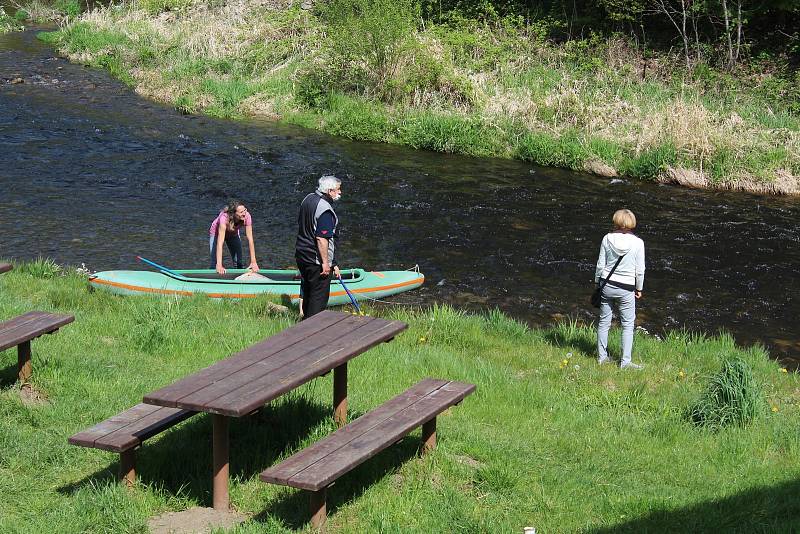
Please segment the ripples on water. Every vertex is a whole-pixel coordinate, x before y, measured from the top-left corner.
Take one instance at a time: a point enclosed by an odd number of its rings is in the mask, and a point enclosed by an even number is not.
[[[174,267],[206,266],[208,224],[229,197],[244,199],[252,212],[260,266],[292,266],[296,206],[321,173],[333,172],[344,178],[344,198],[341,204],[343,263],[373,269],[403,269],[418,263],[429,281],[422,289],[396,298],[405,303],[447,302],[469,309],[496,307],[533,324],[545,324],[562,315],[592,321],[587,301],[599,244],[615,208],[629,207],[639,216],[638,234],[646,241],[648,266],[644,298],[639,303],[638,322],[651,331],[685,327],[706,332],[728,329],[742,343],[764,342],[777,357],[800,355],[795,325],[800,287],[793,281],[800,258],[797,199],[716,192],[702,192],[540,168],[513,161],[470,158],[334,139],[312,131],[265,122],[234,122],[187,116],[141,99],[103,73],[57,60],[29,31],[0,37],[0,220],[7,229],[0,241],[0,257],[31,259],[40,255],[101,270],[133,267],[137,253]],[[24,77],[25,83],[11,84],[15,77]]]

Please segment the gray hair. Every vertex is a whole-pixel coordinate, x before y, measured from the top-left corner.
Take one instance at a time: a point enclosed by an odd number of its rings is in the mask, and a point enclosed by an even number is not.
[[[336,188],[341,185],[341,180],[333,175],[323,175],[319,180],[318,188],[320,192],[325,193],[329,192],[331,190]]]

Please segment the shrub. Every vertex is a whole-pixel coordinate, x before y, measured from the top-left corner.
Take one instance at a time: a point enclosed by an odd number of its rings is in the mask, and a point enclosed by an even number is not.
[[[364,68],[364,89],[382,97],[384,83],[395,74],[407,41],[415,29],[418,11],[416,4],[411,0],[331,0],[323,5],[322,14],[326,24],[327,39],[326,48],[336,60],[332,66],[344,70],[339,76],[333,76],[341,80],[354,78],[345,74],[352,69]]]
[[[55,9],[62,13],[69,18],[75,18],[82,12],[80,4],[77,0],[57,0],[54,4]]]
[[[710,378],[708,387],[694,405],[689,408],[688,414],[690,419],[695,425],[713,430],[717,430],[730,425],[743,426],[750,422],[761,412],[764,405],[764,400],[762,391],[754,376],[751,367],[742,359],[737,357],[729,359],[724,362],[721,370]]]

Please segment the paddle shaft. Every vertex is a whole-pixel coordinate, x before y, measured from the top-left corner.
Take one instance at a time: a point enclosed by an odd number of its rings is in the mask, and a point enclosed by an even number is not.
[[[357,302],[353,295],[347,287],[342,278],[340,274],[338,277],[340,283],[345,290],[357,312],[361,313],[360,307]]]
[[[154,267],[165,273],[182,278],[183,276],[178,273],[160,265],[147,259],[137,255],[137,259]]]

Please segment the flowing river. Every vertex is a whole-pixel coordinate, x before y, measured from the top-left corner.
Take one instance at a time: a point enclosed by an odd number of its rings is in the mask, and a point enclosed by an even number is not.
[[[95,270],[135,268],[138,254],[174,268],[207,267],[208,225],[230,196],[244,200],[253,215],[259,263],[263,268],[292,266],[297,206],[321,173],[335,173],[342,178],[340,263],[374,270],[403,269],[418,264],[427,279],[422,289],[393,298],[402,305],[446,303],[468,310],[498,309],[534,325],[546,325],[563,316],[591,322],[595,314],[588,301],[599,244],[615,208],[630,207],[639,218],[638,232],[648,247],[645,295],[638,303],[638,324],[652,332],[681,328],[710,333],[726,329],[742,344],[763,343],[773,356],[793,364],[800,355],[796,322],[800,312],[800,285],[793,281],[800,261],[800,206],[797,199],[692,190],[598,177],[504,160],[466,158],[384,145],[351,142],[304,129],[267,122],[236,122],[183,114],[141,98],[103,72],[68,63],[36,39],[34,30],[0,35],[0,258],[27,260],[41,256]]]

